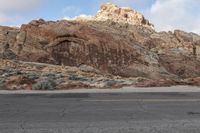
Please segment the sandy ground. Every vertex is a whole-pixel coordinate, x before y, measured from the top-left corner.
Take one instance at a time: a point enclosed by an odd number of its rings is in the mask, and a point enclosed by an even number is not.
[[[64,90],[46,91],[42,91],[24,90],[20,90],[12,91],[4,90],[0,90],[0,94],[51,94],[68,93],[129,93],[134,92],[138,93],[147,92],[200,92],[200,87],[184,86],[174,86],[172,87],[151,87],[147,88],[131,87],[127,87],[116,89],[82,89]]]

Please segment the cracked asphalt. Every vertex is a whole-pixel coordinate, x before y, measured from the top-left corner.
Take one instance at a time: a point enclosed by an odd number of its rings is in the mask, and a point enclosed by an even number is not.
[[[153,92],[155,93],[103,93],[99,94],[95,93],[57,94],[0,94],[0,133],[200,133],[200,93],[198,92],[193,93],[185,92],[166,92],[159,93]]]

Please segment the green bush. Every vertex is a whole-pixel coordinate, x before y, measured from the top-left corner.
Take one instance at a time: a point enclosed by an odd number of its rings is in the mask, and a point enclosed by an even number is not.
[[[55,79],[55,74],[51,73],[46,73],[41,76],[46,77],[50,79]]]
[[[106,86],[107,87],[112,87],[117,84],[117,81],[113,80],[105,80]]]
[[[18,70],[14,73],[17,75],[21,75],[22,73],[22,72]]]
[[[6,79],[1,79],[0,77],[0,84],[3,84],[5,80]]]
[[[88,81],[88,79],[84,77],[80,77],[77,75],[70,75],[68,79],[70,80],[77,81]]]
[[[32,72],[28,72],[30,73],[27,73],[24,75],[33,80],[35,80],[39,78],[39,74]]]
[[[42,80],[33,85],[33,90],[54,90],[56,86],[56,83],[52,80]]]
[[[0,90],[1,90],[5,89],[4,85],[5,79],[1,79],[0,77]]]

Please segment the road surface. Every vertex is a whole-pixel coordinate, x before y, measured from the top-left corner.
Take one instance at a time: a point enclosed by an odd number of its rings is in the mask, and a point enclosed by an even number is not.
[[[200,92],[159,92],[147,93],[143,92],[141,93],[80,93],[58,94],[0,94],[0,133],[200,133]]]

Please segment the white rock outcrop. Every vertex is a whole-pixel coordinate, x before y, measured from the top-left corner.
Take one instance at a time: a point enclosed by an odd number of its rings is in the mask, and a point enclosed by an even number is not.
[[[149,28],[150,29],[154,30],[154,25],[149,22],[142,14],[130,8],[126,7],[119,7],[113,4],[109,3],[105,4],[103,4],[100,9],[94,17],[90,16],[81,16],[74,18],[78,21],[105,21],[110,20],[114,22],[121,23],[119,24],[124,24],[137,25]]]

